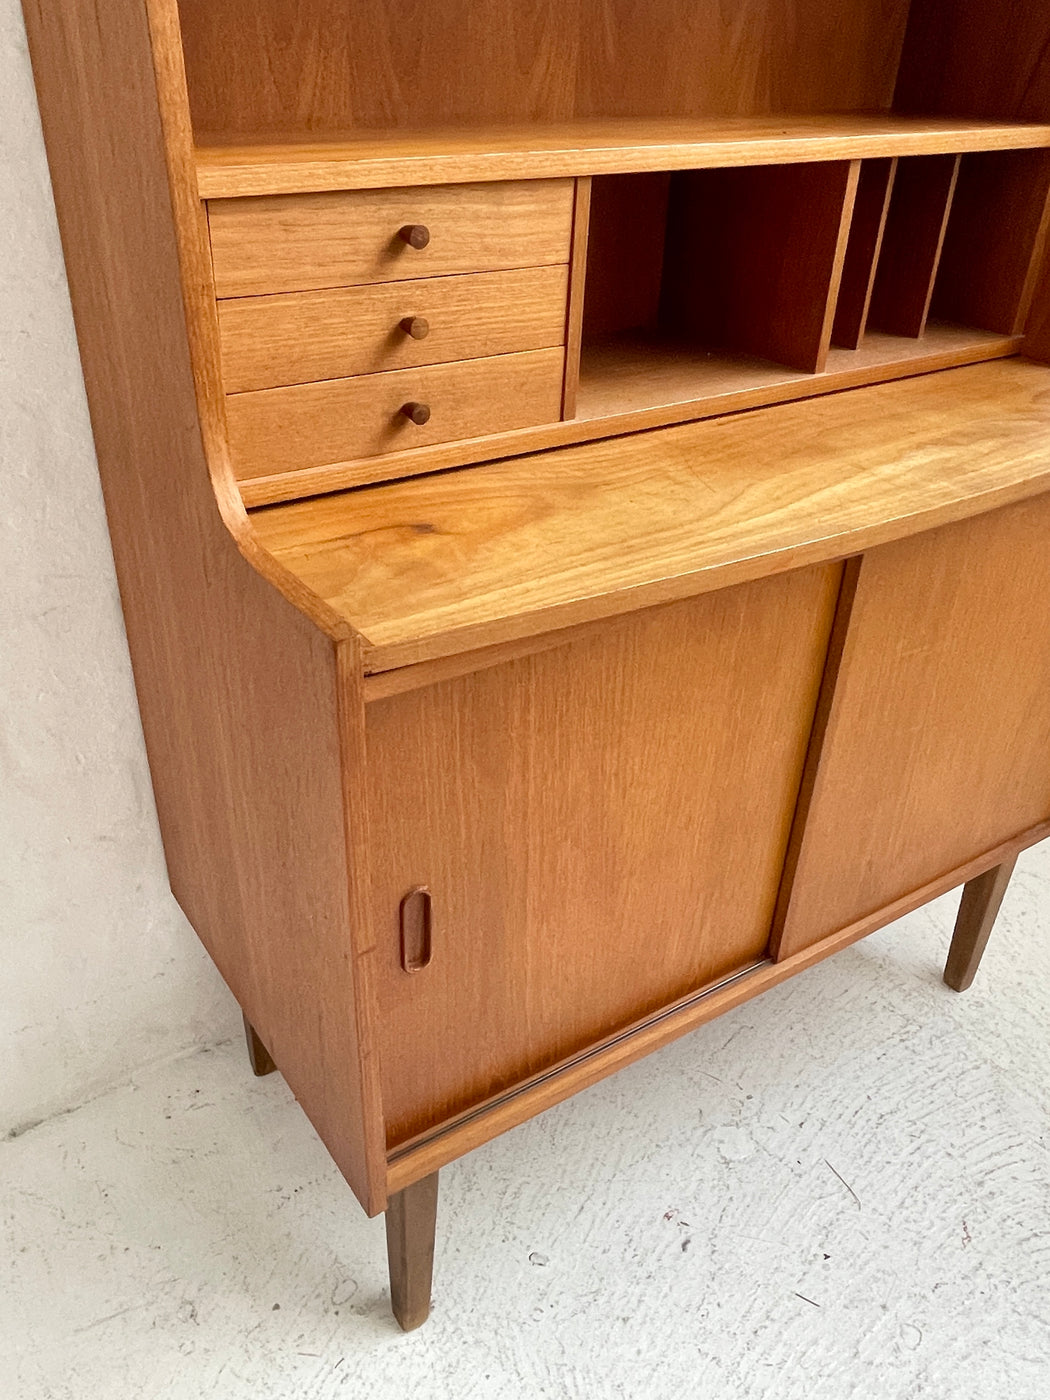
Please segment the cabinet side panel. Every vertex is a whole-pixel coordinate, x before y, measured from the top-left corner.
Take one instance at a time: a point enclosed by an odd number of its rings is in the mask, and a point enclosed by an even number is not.
[[[25,11],[106,505],[150,764],[173,890],[349,1182],[368,1210],[383,1208],[385,1187],[374,1136],[379,1090],[367,1053],[367,931],[352,917],[361,881],[349,857],[343,763],[354,761],[346,725],[353,717],[352,678],[337,645],[247,564],[219,516],[205,460],[183,303],[176,235],[146,10],[137,0],[26,0]]]
[[[862,561],[842,662],[821,751],[779,947],[782,959],[840,931],[1048,821],[1050,807],[1050,495],[1044,496],[871,551]]]
[[[638,614],[558,648],[377,702],[367,709],[385,1106],[391,1143],[403,1140],[646,1015],[764,957],[842,569],[827,564]],[[432,892],[431,962],[409,976],[400,963],[398,916],[403,896],[422,885]]]

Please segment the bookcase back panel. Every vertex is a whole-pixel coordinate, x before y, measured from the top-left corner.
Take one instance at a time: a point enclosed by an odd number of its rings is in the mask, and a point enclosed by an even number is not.
[[[743,0],[731,6],[716,0],[537,0],[445,0],[441,5],[406,0],[179,0],[193,120],[197,133],[266,134],[589,117],[744,115],[886,109],[892,97],[909,5],[902,0]]]
[[[1022,0],[912,0],[894,104],[899,111],[1024,121],[1045,121],[1050,114],[1050,7]]]

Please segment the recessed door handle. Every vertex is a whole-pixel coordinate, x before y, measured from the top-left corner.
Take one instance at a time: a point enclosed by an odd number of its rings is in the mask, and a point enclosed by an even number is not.
[[[403,970],[411,975],[427,968],[433,958],[432,895],[426,886],[419,886],[409,891],[402,899],[400,906],[400,956]]]

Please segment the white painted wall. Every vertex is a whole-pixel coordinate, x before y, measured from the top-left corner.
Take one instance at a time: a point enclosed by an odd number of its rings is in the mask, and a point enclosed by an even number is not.
[[[236,1008],[169,892],[135,700],[19,0],[0,1],[0,580],[0,1135],[80,1101],[150,1060],[166,1057],[196,1042],[223,1039],[235,1028]]]

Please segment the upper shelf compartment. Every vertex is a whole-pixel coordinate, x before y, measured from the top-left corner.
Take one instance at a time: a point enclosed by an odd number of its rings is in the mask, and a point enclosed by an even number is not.
[[[207,137],[198,137],[197,176],[202,199],[547,177],[680,170],[1028,149],[1050,146],[1050,125],[894,115],[844,114],[789,117],[744,117],[729,119],[614,119],[417,131],[371,130],[341,138],[210,144]]]

